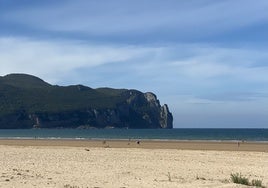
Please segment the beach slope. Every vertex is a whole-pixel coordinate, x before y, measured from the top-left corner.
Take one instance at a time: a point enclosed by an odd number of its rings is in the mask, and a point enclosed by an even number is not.
[[[95,145],[89,141],[84,145],[78,146],[76,141],[67,141],[54,142],[46,141],[47,144],[41,144],[32,140],[31,142],[23,140],[13,140],[8,145],[7,141],[0,141],[0,159],[1,163],[0,180],[0,187],[54,187],[69,188],[74,187],[78,188],[91,187],[179,187],[244,187],[244,186],[231,183],[230,178],[230,173],[240,173],[251,180],[254,179],[261,179],[263,185],[268,186],[268,153],[257,151],[227,151],[208,148],[208,150],[203,146],[200,150],[178,149],[167,149],[154,147],[150,148],[149,142],[145,148],[141,146],[145,143],[141,142],[138,147],[136,142],[121,141],[121,147],[114,147],[115,143],[99,141],[99,145]],[[164,144],[169,148],[168,143]],[[50,147],[48,143],[52,143]]]

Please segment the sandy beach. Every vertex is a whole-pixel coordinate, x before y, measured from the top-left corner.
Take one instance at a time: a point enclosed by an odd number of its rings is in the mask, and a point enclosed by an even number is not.
[[[261,179],[264,186],[268,186],[268,143],[231,142],[179,141],[142,141],[138,145],[135,140],[131,141],[125,140],[97,140],[93,141],[83,140],[0,140],[0,158],[1,162],[0,181],[0,187],[37,187],[84,188],[129,187],[221,187],[247,187],[240,185],[231,183],[230,178],[230,173],[240,173],[251,180],[254,179]]]

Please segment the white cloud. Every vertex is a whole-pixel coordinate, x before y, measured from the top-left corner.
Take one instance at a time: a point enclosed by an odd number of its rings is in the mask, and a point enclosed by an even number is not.
[[[126,62],[129,60],[147,53],[152,50],[149,48],[136,48],[129,46],[106,46],[85,44],[81,42],[75,41],[64,42],[60,41],[40,41],[22,38],[0,38],[0,74],[2,75],[14,72],[20,72],[34,74],[40,76],[45,76],[49,75],[55,77],[59,76],[61,74],[68,74],[79,68],[88,68],[116,62]]]
[[[201,47],[193,46],[188,46],[192,52],[192,56],[172,61],[168,63],[178,75],[182,75],[190,79],[199,79],[200,81],[216,79],[222,77],[221,81],[225,79],[231,79],[234,81],[255,82],[264,83],[268,83],[268,77],[266,76],[268,72],[268,68],[267,64],[268,56],[266,50],[240,49],[231,48],[211,47],[205,46]]]

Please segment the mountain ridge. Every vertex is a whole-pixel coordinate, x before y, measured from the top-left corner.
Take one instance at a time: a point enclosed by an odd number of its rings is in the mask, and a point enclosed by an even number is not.
[[[90,127],[99,128],[111,127],[118,128],[173,128],[173,118],[166,104],[162,106],[154,93],[149,92],[143,93],[137,90],[129,89],[99,88],[95,89],[82,85],[60,86],[56,85],[52,85],[37,77],[26,74],[10,74],[5,76],[0,76],[0,128],[92,128]]]

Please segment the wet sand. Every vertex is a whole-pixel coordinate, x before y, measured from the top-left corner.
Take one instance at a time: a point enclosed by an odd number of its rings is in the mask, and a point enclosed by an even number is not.
[[[194,150],[206,150],[229,151],[249,151],[268,152],[268,142],[265,143],[261,142],[227,141],[176,141],[156,140],[79,140],[57,139],[53,140],[53,139],[48,140],[46,139],[0,139],[0,145],[19,146],[55,146],[78,147],[99,147],[122,148],[133,148],[156,149],[171,149]],[[137,142],[139,141],[139,145]]]

